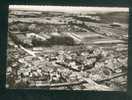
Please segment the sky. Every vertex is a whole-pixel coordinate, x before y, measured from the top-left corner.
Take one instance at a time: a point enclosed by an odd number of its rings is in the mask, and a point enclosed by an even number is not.
[[[121,12],[120,11],[124,12],[128,12],[129,10],[129,8],[127,7],[88,7],[74,6],[75,7],[71,6],[47,6],[45,5],[41,6],[37,6],[33,5],[35,6],[29,5],[10,5],[9,8],[11,10],[25,10],[40,11],[48,11],[63,12],[76,13],[84,11],[82,12],[119,12],[117,11]]]

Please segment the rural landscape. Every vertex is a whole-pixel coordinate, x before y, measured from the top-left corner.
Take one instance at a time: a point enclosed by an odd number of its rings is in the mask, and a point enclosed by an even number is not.
[[[92,13],[85,11],[84,13],[83,11],[74,13],[70,12],[50,11],[42,11],[20,10],[13,10],[9,9],[8,26],[8,43],[7,58],[6,81],[6,87],[13,89],[23,89],[27,88],[34,89],[57,90],[81,90],[104,91],[127,91],[127,77],[128,67],[127,63],[128,57],[128,12],[124,12],[120,11],[116,12],[108,12],[102,13],[100,12]]]

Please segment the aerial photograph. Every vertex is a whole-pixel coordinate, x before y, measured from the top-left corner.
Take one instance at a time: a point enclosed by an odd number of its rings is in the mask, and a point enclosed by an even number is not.
[[[76,90],[99,91],[127,91],[127,81],[128,63],[127,65],[128,57],[128,23],[129,9],[126,7],[99,7],[65,6],[50,6],[42,5],[44,6],[18,5],[9,5],[8,22],[8,35],[7,56],[6,79],[6,88],[13,89],[32,89],[55,90]]]

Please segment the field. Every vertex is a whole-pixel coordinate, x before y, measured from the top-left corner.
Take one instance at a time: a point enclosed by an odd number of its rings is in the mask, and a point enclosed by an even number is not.
[[[22,88],[39,88],[51,90],[84,90],[107,91],[127,91],[127,71],[128,49],[128,12],[119,12],[97,13],[76,13],[44,11],[35,11],[13,10],[9,10],[9,15],[8,42],[8,54],[7,78],[6,87],[15,89]]]

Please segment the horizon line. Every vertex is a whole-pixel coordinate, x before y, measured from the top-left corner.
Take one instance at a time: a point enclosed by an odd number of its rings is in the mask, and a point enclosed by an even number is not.
[[[56,11],[61,12],[77,12],[75,13],[83,11],[86,12],[128,12],[129,10],[129,8],[127,7],[96,7],[92,6],[94,7],[89,6],[91,7],[85,6],[56,6],[42,5],[32,5],[34,6],[30,5],[9,5],[9,10],[20,10],[35,11],[54,11],[58,12]]]

